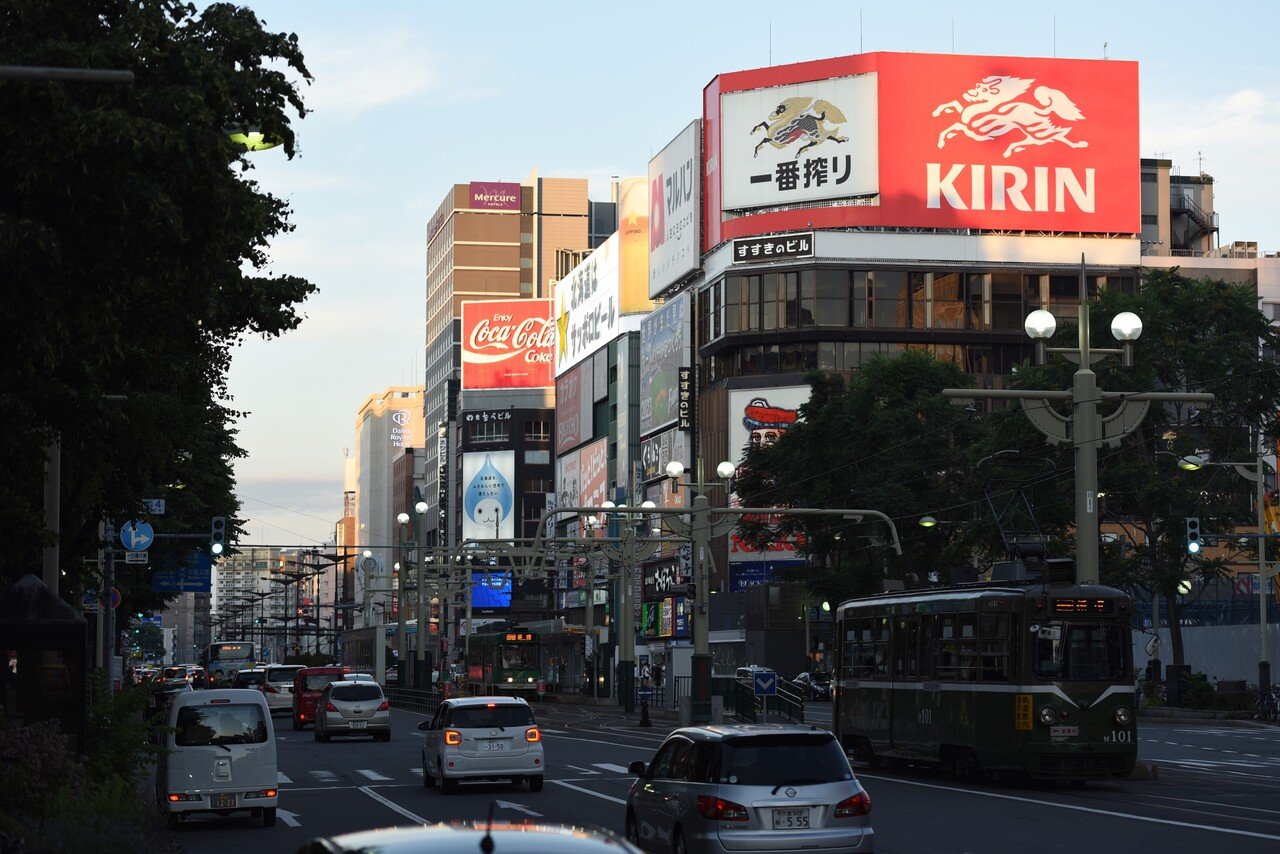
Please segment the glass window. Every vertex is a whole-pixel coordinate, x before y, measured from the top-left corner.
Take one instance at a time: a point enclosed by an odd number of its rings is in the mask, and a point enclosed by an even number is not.
[[[914,328],[926,328],[925,316],[927,308],[926,297],[926,273],[913,272],[908,274],[908,287],[910,302],[911,321],[910,325]]]
[[[931,321],[933,328],[948,329],[964,329],[971,328],[966,304],[964,300],[966,294],[965,275],[958,273],[939,273],[933,275],[932,293],[933,299]]]
[[[744,347],[741,352],[741,373],[745,375],[754,375],[760,373],[761,348],[758,346],[751,346],[749,347]]]
[[[717,783],[719,776],[719,752],[714,744],[706,742],[695,743],[687,761],[684,779],[694,783]]]
[[[816,344],[812,343],[799,344],[799,356],[801,369],[807,372],[818,369],[818,348]]]
[[[325,687],[331,683],[342,679],[341,675],[335,674],[324,674],[322,675],[310,675],[304,678],[304,689],[308,691],[322,691]]]
[[[252,671],[242,670],[237,672],[233,678],[231,687],[236,688],[254,687],[266,684],[266,675],[265,671],[258,670]]]
[[[1058,637],[1038,637],[1036,641],[1035,672],[1042,679],[1063,680],[1120,681],[1128,677],[1129,626],[1089,624],[1054,623],[1048,630]]]
[[[330,689],[330,698],[335,701],[344,702],[367,702],[383,698],[382,690],[377,684],[367,683],[334,684]]]
[[[792,785],[825,783],[852,780],[853,775],[843,751],[832,734],[828,732],[732,737],[721,742],[720,772],[718,782],[746,786],[776,785],[785,781]]]
[[[851,309],[850,322],[853,327],[864,327],[868,325],[867,310],[867,301],[869,297],[869,274],[865,271],[850,271],[851,280],[850,301]]]
[[[856,342],[843,342],[841,348],[843,351],[843,362],[842,369],[848,371],[855,371],[861,366],[860,351],[860,345]]]
[[[816,297],[815,280],[816,276],[815,271],[811,270],[800,271],[800,325],[807,327],[815,326]]]
[[[658,779],[671,779],[673,767],[687,752],[692,747],[692,743],[687,739],[682,737],[675,737],[663,745],[654,759],[650,767],[650,777]]]
[[[907,304],[907,276],[905,272],[876,270],[871,276],[873,297],[873,322],[876,327],[904,328],[908,325]]]
[[[849,322],[849,304],[850,276],[847,270],[824,269],[817,271],[816,290],[816,320],[818,325],[823,326],[846,327]]]
[[[543,420],[539,419],[525,422],[525,439],[532,441],[549,441],[551,437],[551,426],[549,420]]]
[[[747,290],[746,295],[747,315],[745,331],[757,331],[761,330],[760,310],[761,276],[751,276],[746,279]]]
[[[538,669],[538,650],[536,645],[504,644],[499,647],[501,667],[505,669]]]
[[[197,746],[265,743],[268,738],[266,721],[259,706],[255,704],[190,705],[179,709],[176,725],[176,745],[181,746]]]
[[[469,425],[471,443],[509,442],[509,428],[510,422],[491,420],[473,423]]]
[[[725,327],[727,333],[739,332],[742,328],[741,317],[740,313],[743,301],[739,292],[743,284],[740,278],[730,277],[725,279],[725,304],[726,308]]]
[[[524,460],[526,464],[549,464],[550,460],[550,454],[549,450],[526,450],[524,453]]]
[[[833,371],[838,370],[836,356],[837,344],[833,342],[821,342],[818,346],[818,369],[825,371]]]
[[[535,722],[532,712],[526,705],[510,703],[499,703],[492,707],[480,706],[467,706],[453,707],[445,725],[461,729],[469,729],[491,727],[509,727],[532,726]]]
[[[774,273],[762,277],[761,291],[762,330],[771,331],[778,328],[778,293],[779,285],[778,278]]]
[[[775,344],[773,345],[766,345],[762,347],[763,367],[763,372],[767,374],[779,372],[779,346]]]
[[[778,347],[780,354],[780,370],[784,373],[793,373],[801,370],[801,366],[798,349],[798,345],[785,344]]]

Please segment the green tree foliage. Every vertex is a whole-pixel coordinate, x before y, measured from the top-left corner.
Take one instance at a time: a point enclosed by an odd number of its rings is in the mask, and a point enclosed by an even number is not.
[[[923,582],[930,574],[966,564],[990,530],[986,525],[942,526],[926,531],[916,523],[926,512],[949,521],[972,520],[977,492],[972,475],[973,450],[986,427],[940,395],[942,388],[972,386],[971,380],[954,364],[939,362],[926,352],[910,349],[897,358],[874,357],[855,377],[811,375],[812,398],[801,409],[802,420],[774,446],[750,450],[735,483],[743,505],[873,509],[897,520],[904,554],[898,559],[884,543],[888,533],[883,523],[856,523],[838,518],[783,516],[775,527],[766,519],[748,520],[740,527],[744,538],[761,544],[783,533],[801,536],[811,565],[798,574],[817,596],[831,601],[876,591],[885,576]]]
[[[300,277],[266,272],[269,240],[291,229],[287,203],[262,191],[250,176],[252,161],[227,138],[228,128],[257,128],[280,137],[287,157],[297,151],[289,113],[305,114],[297,81],[310,78],[295,36],[271,32],[248,10],[221,3],[203,10],[171,0],[8,0],[0,17],[0,51],[10,65],[130,70],[137,76],[132,85],[0,80],[0,123],[10,144],[0,165],[0,245],[9,284],[0,414],[6,438],[0,493],[0,523],[7,535],[0,556],[0,578],[14,578],[40,566],[44,449],[53,436],[61,436],[63,463],[62,555],[70,589],[80,586],[80,558],[96,553],[99,520],[135,518],[142,498],[168,498],[162,531],[203,532],[213,515],[235,516],[231,463],[241,455],[225,383],[233,349],[247,335],[277,336],[298,325],[297,307],[315,288]],[[144,578],[121,574],[127,608],[155,606]],[[159,563],[176,561],[191,548],[156,543]]]

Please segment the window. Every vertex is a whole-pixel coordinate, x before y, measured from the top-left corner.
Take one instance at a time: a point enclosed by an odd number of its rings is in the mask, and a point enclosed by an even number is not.
[[[872,319],[875,327],[906,328],[909,324],[907,309],[908,304],[907,283],[907,276],[905,272],[897,271],[875,271],[871,276],[873,299]]]
[[[526,450],[524,453],[524,460],[526,464],[549,464],[550,460],[550,450]]]
[[[551,428],[549,420],[530,420],[525,423],[525,438],[529,441],[550,441],[551,437]]]
[[[716,783],[719,778],[719,752],[715,744],[705,742],[695,743],[687,761],[684,779],[694,783]]]
[[[1142,214],[1141,219],[1142,224],[1147,225],[1157,225],[1159,222],[1159,216],[1154,214]]]
[[[848,327],[849,320],[850,273],[846,270],[825,269],[817,271],[816,292],[816,321],[819,326]]]
[[[779,329],[778,320],[779,282],[776,274],[769,274],[762,278],[761,294],[762,330],[767,331]]]
[[[553,479],[544,477],[533,477],[525,480],[524,489],[524,493],[551,493],[554,489]]]
[[[832,734],[827,732],[730,737],[721,742],[720,772],[718,782],[747,786],[771,786],[787,780],[795,784],[817,784],[853,780],[853,775],[843,751]]]
[[[671,779],[673,768],[677,762],[681,761],[692,747],[692,743],[688,739],[681,737],[676,737],[671,739],[662,746],[653,761],[649,769],[649,777],[660,779]]]
[[[980,277],[958,273],[941,273],[933,275],[931,324],[934,328],[947,329],[981,329],[982,283]]]
[[[381,689],[377,684],[363,683],[339,684],[335,683],[330,689],[330,698],[335,701],[344,702],[367,702],[382,698],[383,694]]]
[[[989,612],[979,617],[980,680],[985,681],[1006,681],[1011,677],[1009,647],[1011,636],[1011,615],[1007,613],[997,613]]]
[[[1129,669],[1129,626],[1086,624],[1056,623],[1049,627],[1050,633],[1058,636],[1038,637],[1035,643],[1035,675],[1041,679],[1115,681],[1126,679]]]
[[[987,276],[977,275],[971,276],[970,288],[977,284],[974,279],[989,278],[991,291],[991,328],[997,331],[1021,331],[1026,313],[1039,304],[1039,277],[1029,276],[1013,273],[992,273]],[[1024,307],[1024,296],[1027,300]]]
[[[528,707],[521,704],[495,704],[492,708],[481,706],[468,706],[454,707],[449,714],[446,726],[462,729],[470,729],[492,727],[510,727],[533,726],[535,722],[532,712]]]
[[[509,428],[510,422],[504,421],[492,421],[473,423],[469,425],[470,433],[470,440],[472,444],[505,442],[509,441]]]
[[[265,743],[268,739],[267,725],[260,706],[247,704],[185,706],[179,710],[176,725],[176,745],[181,746],[198,746]]]

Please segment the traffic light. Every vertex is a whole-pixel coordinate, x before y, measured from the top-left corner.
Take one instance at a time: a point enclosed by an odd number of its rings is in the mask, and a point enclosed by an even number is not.
[[[1202,544],[1200,521],[1198,517],[1186,517],[1186,544],[1187,552],[1191,554],[1196,554],[1200,552]]]
[[[214,516],[211,521],[210,544],[210,553],[215,556],[221,555],[225,549],[226,525],[226,517],[220,516]]]

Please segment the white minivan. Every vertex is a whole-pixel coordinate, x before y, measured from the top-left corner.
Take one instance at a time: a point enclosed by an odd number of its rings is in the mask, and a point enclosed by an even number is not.
[[[276,739],[266,699],[260,691],[245,689],[214,689],[176,695],[169,710],[164,744],[166,748],[157,765],[156,789],[160,808],[174,825],[191,813],[211,813],[223,816],[246,810],[268,827],[275,825],[278,799],[278,777]]]

